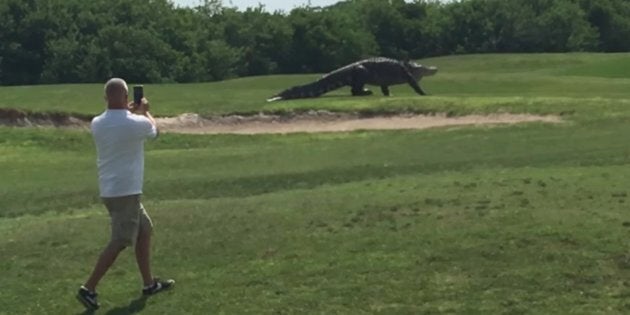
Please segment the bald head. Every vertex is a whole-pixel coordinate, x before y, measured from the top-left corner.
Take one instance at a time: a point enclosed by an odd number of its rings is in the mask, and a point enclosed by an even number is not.
[[[122,109],[127,108],[128,90],[127,84],[123,79],[117,78],[113,78],[106,82],[104,89],[105,93],[105,99],[108,105],[108,108],[117,109]]]

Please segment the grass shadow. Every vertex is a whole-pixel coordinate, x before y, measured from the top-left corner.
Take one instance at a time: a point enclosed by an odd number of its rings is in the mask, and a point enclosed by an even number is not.
[[[141,312],[145,307],[148,296],[143,295],[133,300],[126,306],[122,306],[112,309],[105,314],[107,315],[116,315],[133,314]]]

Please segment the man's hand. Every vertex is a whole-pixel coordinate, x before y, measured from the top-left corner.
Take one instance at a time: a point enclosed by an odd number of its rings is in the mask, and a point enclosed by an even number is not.
[[[135,113],[136,111],[136,104],[132,101],[127,104],[127,108],[130,112]]]
[[[138,106],[138,110],[142,115],[146,115],[146,114],[149,110],[149,102],[146,98],[142,98],[140,103]]]
[[[146,115],[146,114],[149,110],[150,105],[149,104],[148,100],[146,98],[142,98],[140,104],[136,104],[135,102],[131,102],[128,104],[128,108],[132,113],[142,115]]]

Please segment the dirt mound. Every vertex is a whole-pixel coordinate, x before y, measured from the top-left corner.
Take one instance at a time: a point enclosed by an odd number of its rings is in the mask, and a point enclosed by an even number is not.
[[[276,134],[304,132],[308,133],[325,132],[343,132],[357,130],[383,130],[424,129],[448,126],[481,125],[512,124],[528,122],[537,122],[558,123],[562,121],[558,116],[540,116],[524,114],[508,114],[472,115],[456,117],[451,117],[442,114],[432,115],[418,115],[410,114],[391,116],[385,116],[363,117],[357,114],[344,114],[318,111],[299,115],[276,115],[232,116],[209,118],[203,118],[196,114],[189,113],[175,117],[157,119],[161,129],[167,132],[201,134]]]
[[[293,133],[342,132],[358,130],[383,130],[424,129],[449,126],[482,125],[512,124],[528,122],[538,122],[557,123],[563,121],[557,116],[540,116],[525,114],[510,114],[506,113],[485,115],[473,115],[453,117],[444,114],[428,115],[406,114],[367,117],[357,113],[336,113],[325,111],[311,111],[306,113],[277,115],[261,114],[248,116],[232,115],[205,118],[193,113],[187,113],[175,117],[157,118],[157,122],[161,130],[165,132],[199,134],[274,134]],[[50,112],[46,113],[39,113],[0,108],[0,125],[24,127],[55,127],[88,128],[92,117],[85,115],[79,115]]]
[[[14,109],[0,108],[0,126],[4,125],[7,126],[30,127],[83,127],[88,125],[92,118],[91,116],[85,115],[54,112],[33,112]]]

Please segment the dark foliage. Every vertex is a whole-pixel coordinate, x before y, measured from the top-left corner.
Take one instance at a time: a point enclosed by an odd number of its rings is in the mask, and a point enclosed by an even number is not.
[[[207,0],[197,8],[179,8],[165,0],[1,0],[0,5],[0,85],[58,83],[101,82],[112,76],[120,76],[135,82],[190,82],[220,80],[232,77],[280,73],[325,72],[362,58],[379,55],[396,58],[419,58],[436,55],[501,52],[629,51],[630,45],[630,2],[623,0],[467,0],[446,2],[419,0],[410,2],[402,0],[348,0],[329,7],[301,7],[288,12],[268,12],[261,6],[242,11],[224,6],[220,0]]]

